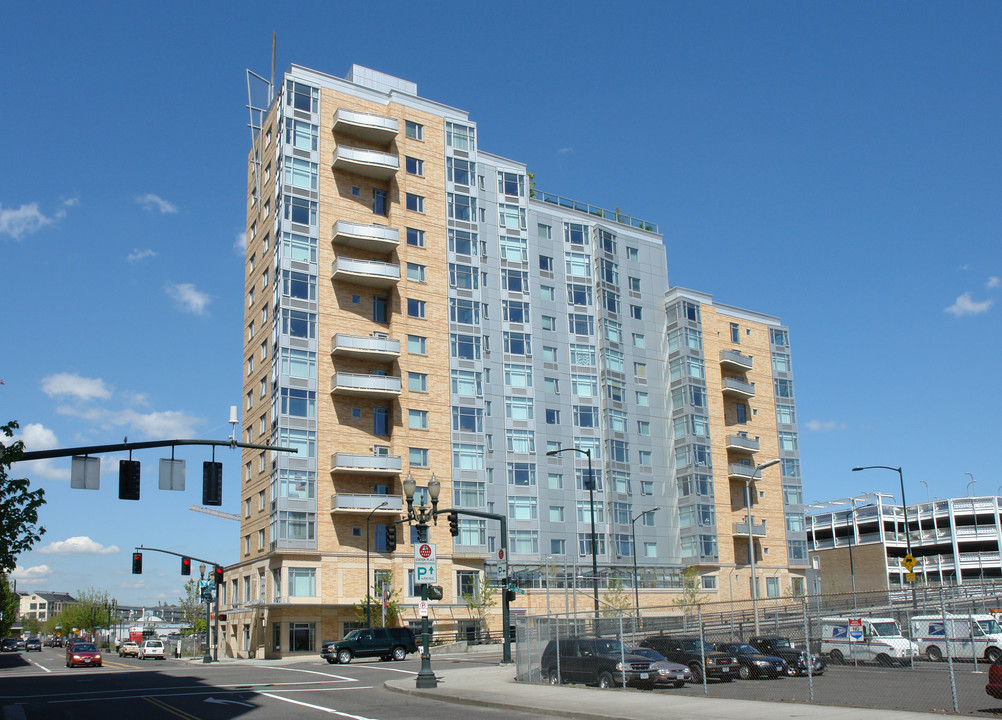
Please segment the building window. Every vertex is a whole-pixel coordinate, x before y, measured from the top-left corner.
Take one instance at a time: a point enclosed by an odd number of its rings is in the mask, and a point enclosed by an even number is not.
[[[282,308],[282,330],[283,334],[293,337],[314,339],[316,332],[316,316],[311,313],[293,310],[288,308]]]
[[[476,301],[459,298],[450,298],[449,302],[450,308],[450,320],[455,323],[459,323],[471,325],[480,325],[480,303]]]
[[[405,169],[407,173],[419,176],[423,176],[423,160],[405,155]]]
[[[316,301],[316,277],[305,273],[301,273],[288,270],[282,270],[282,284],[283,296],[298,299],[310,301]]]
[[[477,360],[481,359],[481,337],[475,336],[460,334],[450,334],[450,353],[451,357],[470,360]]]
[[[423,213],[424,211],[424,197],[410,193],[406,193],[405,198],[405,206],[407,210]]]
[[[639,261],[639,250],[633,247],[627,246],[626,251],[627,259],[631,261]]]
[[[390,434],[390,413],[388,408],[380,407],[375,407],[373,410],[373,432],[375,435],[386,436]]]
[[[475,130],[472,126],[467,126],[447,121],[446,124],[446,145],[462,151],[470,151],[475,150]]]
[[[317,190],[318,164],[297,158],[286,158],[285,175],[284,180],[285,184],[304,189],[311,190]]]
[[[483,432],[483,409],[475,407],[453,406],[452,411],[452,430],[462,432],[474,432],[478,433]]]
[[[641,306],[630,304],[630,311],[631,317],[637,320],[642,320],[642,310]]]
[[[553,258],[548,256],[540,255],[539,258],[539,270],[547,272],[553,272]]]
[[[506,463],[507,481],[509,485],[520,486],[536,486],[536,467],[534,463]]]
[[[295,223],[305,225],[315,225],[317,221],[317,203],[306,199],[290,195],[286,195],[284,202],[284,215],[286,220]]]
[[[499,217],[499,227],[511,230],[525,229],[526,223],[525,209],[513,204],[498,203]]]
[[[740,343],[740,336],[739,325],[736,323],[729,323],[730,335],[730,339],[732,343]]]
[[[512,172],[498,171],[498,190],[499,194],[511,196],[524,196],[524,190],[525,176],[521,174]]]
[[[416,140],[423,141],[423,125],[412,121],[407,120],[405,123],[405,137]]]
[[[589,244],[589,242],[586,225],[574,223],[564,223],[564,236],[565,242],[575,245],[583,246]]]
[[[464,397],[482,397],[482,372],[455,369],[451,371],[451,389],[454,394]]]
[[[423,410],[408,409],[408,427],[411,429],[417,429],[428,430],[428,412]]]
[[[314,113],[318,111],[319,99],[319,89],[288,79],[286,88],[287,92],[287,103],[297,110]]]
[[[450,286],[463,289],[473,290],[479,288],[479,272],[472,266],[464,264],[459,264],[449,263],[449,278]]]
[[[541,316],[542,328],[545,331],[556,331],[556,317],[545,315]]]
[[[281,390],[281,414],[294,417],[313,418],[316,416],[316,393],[313,391],[309,391],[297,388],[289,388],[283,387]]]
[[[408,316],[416,318],[426,318],[426,301],[409,298],[407,300],[407,312]]]
[[[410,447],[408,454],[408,459],[410,467],[429,467],[429,450],[425,448],[418,448]]]
[[[542,300],[551,301],[555,301],[555,288],[551,286],[545,285],[540,285],[540,296]]]
[[[315,530],[316,522],[314,513],[278,511],[278,539],[313,541],[315,537]]]
[[[426,269],[424,265],[412,263],[407,263],[407,276],[408,280],[425,283],[426,279]]]
[[[458,185],[471,186],[476,171],[474,162],[458,158],[447,157],[447,176],[449,180]]]
[[[315,645],[315,638],[316,632],[314,623],[289,622],[289,652],[313,652],[316,650]]]
[[[570,313],[568,316],[568,329],[571,334],[580,335],[592,335],[594,332],[594,318],[590,315]]]
[[[453,463],[454,468],[462,470],[482,470],[484,467],[484,446],[480,444],[466,443],[455,443],[452,445]]]
[[[448,249],[457,254],[475,256],[478,254],[477,245],[477,234],[466,231],[450,229],[448,232]]]
[[[407,349],[409,354],[423,355],[427,355],[427,338],[425,337],[413,335],[407,335]]]
[[[476,211],[476,199],[467,195],[455,193],[447,193],[447,206],[448,216],[450,219],[468,222],[474,222]],[[420,211],[423,211],[423,203]]]
[[[406,230],[406,241],[407,245],[417,247],[425,247],[425,231],[408,227]]]
[[[534,410],[533,399],[528,397],[505,396],[505,416],[510,419],[517,420],[531,420],[534,416]]]
[[[527,356],[531,356],[531,337],[528,333],[503,332],[504,353],[515,354]]]

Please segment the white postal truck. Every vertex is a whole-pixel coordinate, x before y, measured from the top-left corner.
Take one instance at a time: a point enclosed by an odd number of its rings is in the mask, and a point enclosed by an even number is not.
[[[902,664],[909,664],[913,657],[919,656],[918,646],[915,642],[903,637],[895,619],[888,617],[841,618],[822,618],[822,629],[821,652],[828,657],[833,664],[857,661],[864,662],[876,662],[883,665]]]
[[[911,632],[918,644],[920,652],[933,661],[938,661],[947,656],[947,643],[949,643],[949,653],[953,658],[971,660],[976,656],[993,663],[1002,656],[1002,628],[992,615],[984,614],[965,615],[947,614],[945,618],[941,615],[924,615],[911,618]]]

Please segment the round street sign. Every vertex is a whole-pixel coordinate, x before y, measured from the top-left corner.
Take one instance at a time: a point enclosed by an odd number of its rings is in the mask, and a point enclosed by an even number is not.
[[[432,551],[430,545],[426,544],[422,544],[419,548],[419,553],[422,557],[427,559],[431,557]]]
[[[497,552],[497,558],[499,562],[503,562],[505,559],[505,551],[503,548],[499,548]]]

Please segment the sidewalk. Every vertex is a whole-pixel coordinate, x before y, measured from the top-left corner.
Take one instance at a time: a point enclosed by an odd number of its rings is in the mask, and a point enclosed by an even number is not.
[[[927,713],[808,704],[705,698],[640,691],[542,685],[514,682],[515,666],[510,665],[445,670],[438,674],[439,684],[435,689],[416,689],[414,677],[384,682],[384,687],[392,691],[449,702],[565,717],[589,719],[662,720],[670,714],[673,720],[719,720],[723,718],[740,718],[744,720],[879,720],[930,720]]]

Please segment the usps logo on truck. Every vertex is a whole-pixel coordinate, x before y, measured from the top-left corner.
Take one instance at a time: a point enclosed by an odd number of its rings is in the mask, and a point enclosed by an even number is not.
[[[945,637],[946,631],[945,622],[930,622],[928,628],[928,635],[933,636],[940,636]]]
[[[832,626],[832,639],[847,639],[848,634],[848,630],[847,626],[842,625]]]

